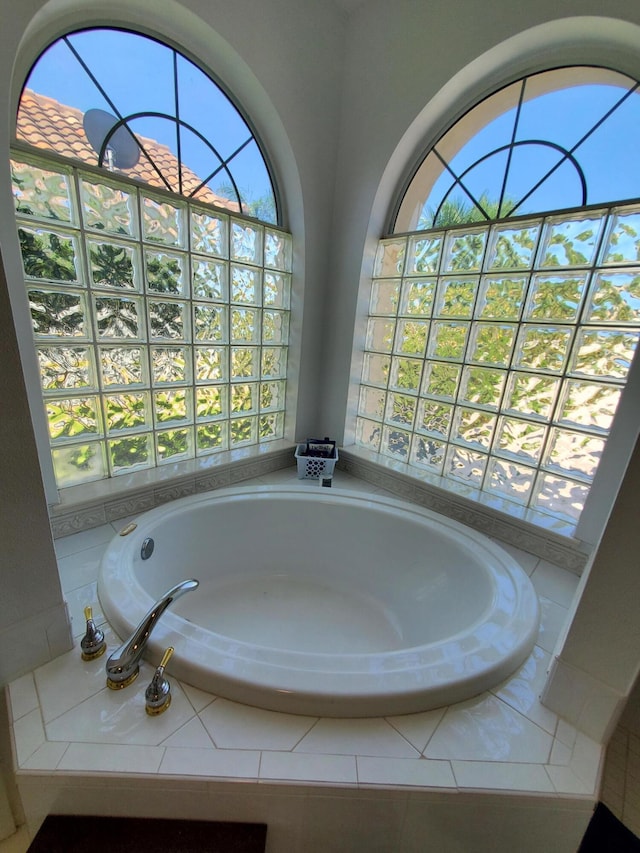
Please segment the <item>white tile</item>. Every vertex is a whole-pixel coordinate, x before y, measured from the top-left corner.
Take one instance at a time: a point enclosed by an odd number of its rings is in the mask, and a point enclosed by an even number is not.
[[[221,699],[217,699],[200,712],[200,718],[217,747],[227,749],[231,748],[265,750],[291,750],[315,722],[315,718],[273,712]]]
[[[92,617],[96,625],[101,625],[105,619],[97,594],[97,582],[94,581],[88,584],[66,592],[64,596],[68,607],[72,628],[72,634],[74,638],[82,638],[86,630],[86,622],[84,614],[84,608],[91,605],[92,611]]]
[[[543,766],[538,764],[499,762],[465,761],[452,761],[453,770],[457,784],[462,789],[493,790],[504,790],[528,792],[554,792],[554,788]]]
[[[553,737],[496,697],[486,695],[458,704],[448,709],[442,721],[428,744],[425,755],[430,758],[488,761],[544,763],[549,759]]]
[[[58,559],[58,567],[62,589],[65,594],[76,588],[95,582],[98,576],[100,562],[107,544],[103,543]]]
[[[594,787],[589,785],[580,778],[568,767],[553,765],[547,765],[545,769],[550,778],[557,793],[564,794],[568,794],[587,795],[592,796],[595,792]]]
[[[416,714],[387,717],[387,721],[398,731],[421,753],[423,752],[442,718],[447,708],[442,708]]]
[[[604,749],[602,745],[596,742],[580,731],[577,736],[572,755],[570,766],[574,773],[586,782],[595,786],[597,780],[600,767],[604,754]]]
[[[46,740],[42,719],[38,708],[24,715],[14,723],[13,728],[16,752],[17,767],[21,767],[23,762],[27,760]]]
[[[541,613],[540,628],[536,644],[543,648],[546,652],[553,653],[560,633],[563,628],[568,617],[568,609],[544,597],[540,597],[540,607]]]
[[[313,728],[296,746],[295,751],[328,754],[386,756],[402,758],[420,757],[418,751],[390,725],[384,719],[376,718],[354,719],[342,719],[322,718]]]
[[[215,748],[213,743],[209,735],[198,717],[194,717],[163,741],[162,745],[168,747],[179,747],[192,748],[211,749]]]
[[[76,648],[35,670],[35,680],[40,698],[45,723],[74,708],[81,702],[105,688],[105,656],[91,661],[82,661],[79,646]]]
[[[553,744],[549,760],[549,764],[568,766],[571,760],[572,752],[572,748],[568,746],[556,738],[555,737]]]
[[[105,545],[114,537],[114,531],[110,524],[106,524],[95,528],[64,537],[55,540],[55,550],[58,558],[65,558],[72,554],[87,550],[100,545]]]
[[[29,770],[33,770],[52,771],[56,769],[69,744],[65,742],[45,742],[25,761],[21,765],[22,769]]]
[[[96,772],[156,773],[164,753],[164,749],[160,747],[135,745],[82,743],[71,743],[58,765],[58,770]]]
[[[567,608],[571,605],[579,580],[578,576],[567,570],[558,567],[544,560],[540,560],[531,577],[532,582],[539,595],[549,599],[562,606]]]
[[[199,749],[167,748],[159,768],[159,774],[212,777],[254,779],[258,778],[260,754],[258,751],[226,749],[222,750],[212,749],[203,750]]]
[[[456,781],[449,761],[420,758],[381,758],[370,756],[357,756],[358,779],[361,784],[377,784],[391,786],[404,786],[438,788],[456,788]]]
[[[10,683],[9,688],[10,703],[12,715],[12,719],[16,720],[33,710],[38,708],[39,702],[32,673],[28,673]]]
[[[343,784],[357,782],[356,763],[354,756],[338,755],[318,755],[305,753],[266,751],[262,753],[260,769],[260,779],[317,782]]]
[[[515,546],[497,539],[492,540],[516,559],[523,569],[529,576],[533,573],[539,561],[539,556],[527,552],[520,549]]]
[[[554,734],[558,719],[556,714],[541,704],[540,699],[546,681],[550,658],[549,653],[536,645],[531,654],[523,666],[505,682],[497,688],[491,691],[499,698],[537,724],[550,734]]]
[[[180,682],[182,689],[196,712],[203,710],[208,705],[216,698],[215,696],[185,683]]]

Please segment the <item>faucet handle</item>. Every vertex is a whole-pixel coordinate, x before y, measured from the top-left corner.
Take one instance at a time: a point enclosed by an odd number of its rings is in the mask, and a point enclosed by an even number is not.
[[[157,668],[153,677],[145,692],[145,709],[147,714],[153,716],[163,713],[169,707],[171,700],[170,683],[164,676],[164,671],[174,651],[174,647],[167,647],[160,664]]]
[[[86,622],[86,632],[80,643],[81,649],[81,656],[83,660],[88,661],[98,658],[105,652],[107,646],[103,631],[95,625],[92,615],[92,607],[87,605],[84,609],[84,614]]]

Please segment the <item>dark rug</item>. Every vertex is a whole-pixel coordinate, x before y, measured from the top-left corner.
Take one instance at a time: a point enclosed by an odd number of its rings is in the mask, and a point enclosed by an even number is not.
[[[48,815],[30,846],[27,853],[99,853],[104,850],[113,853],[264,853],[266,840],[267,825],[263,824],[132,818]]]
[[[640,853],[640,840],[626,827],[622,824],[604,804],[599,803],[596,808],[588,826],[586,832],[577,853]]]

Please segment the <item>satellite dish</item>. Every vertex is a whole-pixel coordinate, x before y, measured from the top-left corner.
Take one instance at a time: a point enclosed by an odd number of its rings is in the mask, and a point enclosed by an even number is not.
[[[103,148],[105,140],[109,136],[105,154],[105,160],[107,160],[106,152],[111,152],[111,164],[120,169],[128,169],[134,167],[138,162],[140,155],[140,148],[135,138],[125,125],[120,125],[110,137],[109,134],[112,129],[119,121],[115,116],[101,109],[90,109],[84,114],[83,125],[86,135],[93,149],[99,155]]]

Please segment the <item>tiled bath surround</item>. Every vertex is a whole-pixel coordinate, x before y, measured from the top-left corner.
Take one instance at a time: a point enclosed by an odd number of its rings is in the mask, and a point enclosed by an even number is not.
[[[16,753],[17,776],[31,834],[50,811],[189,816],[231,820],[258,819],[269,823],[269,853],[357,849],[353,844],[376,844],[369,849],[392,852],[422,850],[426,831],[437,849],[490,851],[516,849],[574,851],[581,838],[598,791],[602,747],[538,702],[553,651],[578,582],[578,575],[506,544],[531,577],[542,604],[542,622],[537,644],[525,665],[504,684],[469,701],[422,714],[361,720],[316,718],[275,713],[234,703],[172,680],[174,701],[167,713],[155,719],[145,716],[142,695],[153,669],[146,663],[137,684],[120,694],[104,687],[104,659],[83,664],[77,646],[84,629],[83,606],[92,604],[96,621],[103,622],[96,596],[96,574],[106,543],[125,522],[118,521],[59,539],[56,544],[61,579],[72,622],[76,648],[13,682],[8,691]],[[292,467],[252,480],[257,484],[299,482]],[[370,491],[373,486],[338,470],[335,484]],[[536,821],[536,834],[526,832],[529,821]],[[464,847],[464,838],[474,836],[474,847]],[[480,825],[492,827],[479,841]],[[456,835],[462,846],[451,846]]]

